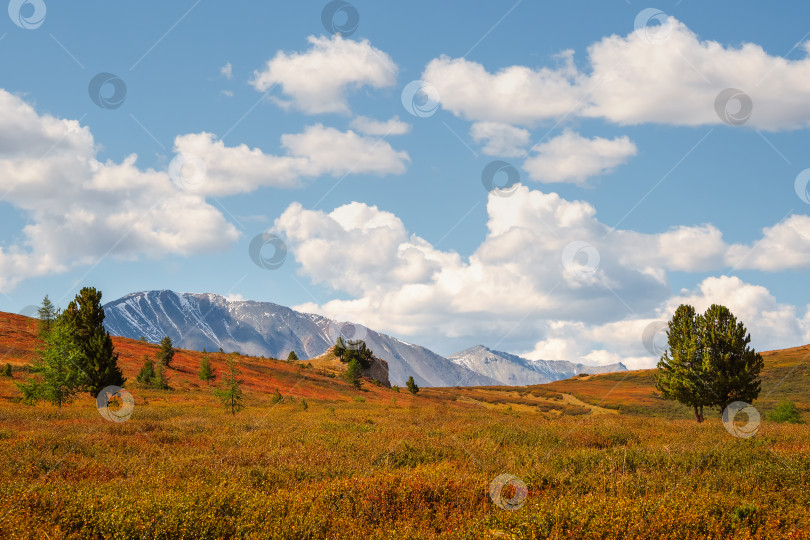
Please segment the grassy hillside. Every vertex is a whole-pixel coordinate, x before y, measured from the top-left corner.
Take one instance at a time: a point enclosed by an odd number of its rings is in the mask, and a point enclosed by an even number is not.
[[[47,404],[29,406],[19,403],[13,381],[0,379],[0,534],[2,538],[540,538],[810,538],[810,426],[764,422],[752,439],[733,438],[715,418],[699,426],[692,419],[664,417],[664,408],[641,409],[645,403],[656,404],[647,372],[598,376],[526,388],[425,389],[416,396],[366,383],[357,391],[328,369],[329,359],[308,369],[271,359],[237,357],[244,374],[247,409],[234,416],[225,413],[204,383],[195,378],[202,354],[180,350],[170,375],[173,391],[146,390],[128,383],[136,403],[131,418],[118,424],[101,418],[88,394],[61,410]],[[13,362],[18,381],[35,348],[32,321],[0,313],[0,363]],[[523,507],[511,512],[492,504],[490,483],[501,474],[517,475],[528,487]],[[115,338],[126,376],[133,380],[145,354],[154,354],[156,346]],[[800,372],[801,352],[768,357],[766,380],[775,388],[780,375]],[[796,375],[786,387],[800,395],[802,378]],[[285,399],[271,404],[269,393],[278,387]],[[214,367],[221,371],[225,355],[214,354]]]

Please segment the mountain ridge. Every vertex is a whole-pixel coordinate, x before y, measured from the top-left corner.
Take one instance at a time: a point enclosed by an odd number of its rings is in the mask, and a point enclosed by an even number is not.
[[[549,383],[557,380],[566,379],[583,373],[590,374],[605,373],[628,370],[622,362],[601,366],[595,366],[561,360],[530,360],[520,356],[492,349],[480,344],[448,356],[449,360],[475,372],[497,380],[500,384],[511,386],[518,386]]]
[[[256,356],[285,357],[292,349],[302,358],[312,358],[323,354],[339,336],[349,339],[363,339],[377,356],[388,363],[390,384],[404,385],[408,377],[412,375],[419,386],[478,386],[496,384],[495,380],[467,369],[428,349],[373,330],[362,325],[332,320],[320,315],[304,313],[274,303],[249,300],[231,300],[213,293],[178,293],[168,290],[135,292],[105,304],[105,326],[111,334],[137,339],[144,336],[148,342],[157,343],[167,334],[178,347],[196,350],[221,348],[227,352],[234,351]]]

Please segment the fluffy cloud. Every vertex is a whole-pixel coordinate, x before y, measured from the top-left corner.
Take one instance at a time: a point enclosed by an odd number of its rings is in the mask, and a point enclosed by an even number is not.
[[[175,152],[196,156],[204,163],[206,170],[205,178],[193,189],[196,193],[210,195],[228,195],[253,191],[262,186],[289,187],[300,185],[302,178],[312,178],[327,174],[334,176],[368,173],[381,175],[404,173],[410,158],[406,152],[394,150],[391,145],[380,139],[362,136],[350,130],[346,132],[318,124],[307,127],[301,134],[283,134],[280,141],[288,154],[281,156],[266,154],[258,148],[250,148],[244,144],[230,148],[209,133],[201,133],[178,136],[175,140]]]
[[[251,83],[257,91],[264,92],[278,84],[292,102],[279,102],[283,105],[292,105],[308,114],[329,113],[349,113],[347,98],[348,90],[367,86],[378,88],[393,86],[396,82],[397,66],[386,53],[373,47],[368,40],[356,41],[343,38],[336,33],[332,38],[309,36],[310,50],[288,53],[281,51],[268,61],[264,69],[255,71]]]
[[[506,348],[535,358],[575,360],[596,365],[621,361],[632,368],[651,367],[656,361],[641,341],[646,327],[652,322],[670,317],[678,303],[688,302],[703,310],[712,301],[728,305],[758,337],[757,348],[798,344],[807,333],[808,323],[798,320],[796,308],[779,303],[762,287],[745,283],[735,277],[706,278],[697,291],[685,291],[673,298],[667,279],[668,270],[722,270],[729,246],[723,242],[721,233],[712,225],[684,226],[656,234],[614,230],[599,221],[591,205],[519,186],[508,198],[491,194],[487,203],[488,233],[480,245],[467,259],[452,251],[441,251],[422,238],[410,233],[397,215],[355,201],[330,212],[307,210],[297,203],[290,206],[274,223],[273,231],[284,234],[302,273],[312,281],[349,295],[348,299],[333,300],[321,305],[307,304],[298,308],[356,321],[400,335],[462,337],[494,345],[506,340]]]
[[[118,163],[96,159],[96,145],[90,130],[76,122],[39,114],[20,98],[0,89],[0,176],[8,180],[3,200],[22,210],[30,222],[23,228],[21,242],[0,249],[0,290],[9,290],[25,278],[64,271],[76,265],[92,263],[104,257],[133,258],[140,255],[159,256],[168,253],[190,254],[222,250],[238,238],[237,231],[219,212],[198,196],[180,191],[165,172],[138,169],[135,154]]]
[[[532,69],[522,66],[510,66],[492,74],[476,62],[443,56],[428,63],[421,78],[437,88],[443,108],[474,122],[493,122],[529,126],[570,115],[603,118],[618,124],[658,123],[690,126],[720,124],[724,122],[715,111],[715,101],[719,93],[728,88],[736,88],[749,95],[754,105],[746,125],[765,130],[799,129],[810,125],[810,102],[806,98],[810,90],[810,57],[793,60],[767,54],[760,45],[750,44],[728,47],[714,41],[702,41],[680,21],[670,18],[663,34],[651,43],[644,27],[624,36],[609,36],[588,47],[588,69],[580,71],[573,64],[570,50],[563,53],[563,66]],[[741,102],[732,99],[726,110],[733,114]]]
[[[426,66],[421,79],[435,87],[439,94],[442,107],[469,120],[477,122],[494,122],[506,124],[533,125],[541,120],[562,117],[581,108],[581,103],[584,93],[579,80],[581,76],[573,65],[572,52],[564,54],[565,64],[560,68],[540,68],[536,70],[521,66],[511,66],[491,75],[482,65],[465,59],[454,59],[444,56],[433,60]]]
[[[530,135],[528,130],[505,124],[494,122],[476,122],[471,126],[470,133],[476,143],[484,143],[483,153],[488,155],[504,157],[520,157],[525,155],[525,149],[529,145]]]
[[[412,125],[402,121],[396,116],[386,121],[381,121],[360,115],[351,122],[351,127],[364,134],[375,136],[401,135],[410,133]]]
[[[635,124],[651,122],[676,125],[691,125],[718,124],[723,122],[715,111],[715,100],[719,93],[728,88],[736,88],[748,94],[753,102],[753,109],[747,124],[755,128],[770,130],[797,129],[810,125],[810,105],[806,98],[810,89],[810,58],[791,60],[767,54],[761,46],[749,43],[736,47],[726,47],[716,41],[702,41],[681,22],[670,17],[666,39],[659,43],[648,43],[642,28],[625,37],[613,36],[606,38],[589,48],[589,59],[592,70],[589,83],[594,87],[589,105],[583,110],[583,115],[601,117],[620,124]],[[734,104],[730,102],[728,112],[734,113]]]
[[[275,230],[287,236],[289,248],[301,266],[301,271],[313,281],[353,295],[354,300],[336,300],[319,307],[324,312],[349,314],[366,324],[408,334],[438,329],[448,335],[464,335],[479,332],[497,339],[530,313],[533,319],[582,319],[592,321],[604,320],[623,307],[616,294],[638,310],[650,310],[668,296],[666,280],[643,267],[622,264],[622,252],[636,247],[625,245],[625,237],[609,235],[609,228],[597,221],[593,207],[581,201],[567,201],[552,193],[546,194],[520,186],[511,197],[490,196],[487,207],[489,235],[466,261],[456,253],[440,251],[420,237],[408,233],[403,223],[394,215],[360,203],[343,206],[330,213],[307,210],[296,204],[289,207],[275,222]],[[592,268],[576,259],[576,252],[567,261],[563,254],[572,242],[588,241],[600,252],[599,263]]]
[[[599,137],[589,139],[571,131],[567,130],[560,135],[534,148],[535,153],[524,162],[523,167],[529,174],[530,179],[546,182],[570,182],[582,184],[590,177],[609,173],[616,167],[626,162],[638,152],[635,144],[626,137],[607,139]]]
[[[281,143],[287,154],[278,157],[244,145],[229,147],[209,133],[186,134],[175,138],[175,151],[182,160],[176,170],[160,171],[139,168],[134,154],[119,162],[97,160],[97,146],[89,129],[74,121],[39,114],[22,100],[0,88],[0,176],[9,179],[0,198],[23,211],[29,222],[22,230],[22,241],[0,249],[0,291],[10,290],[24,278],[62,272],[79,265],[91,264],[106,256],[129,259],[144,255],[157,257],[166,254],[189,255],[223,250],[238,238],[238,231],[203,197],[251,192],[263,186],[286,187],[298,185],[302,179],[325,175],[340,176],[352,173],[401,174],[409,161],[407,153],[394,150],[386,141],[316,124],[299,133],[282,135]]]
[[[743,269],[754,269],[772,271],[806,268],[810,265],[810,216],[802,215],[792,215],[784,221],[772,227],[764,229],[762,238],[751,246],[734,245],[728,250],[727,261],[732,267]]]

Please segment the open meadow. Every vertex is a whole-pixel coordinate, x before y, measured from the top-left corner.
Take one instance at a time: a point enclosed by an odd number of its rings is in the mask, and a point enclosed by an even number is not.
[[[534,387],[423,389],[416,396],[365,381],[359,390],[328,371],[308,364],[238,356],[244,382],[246,408],[234,416],[225,412],[209,386],[195,377],[202,353],[178,351],[169,374],[172,391],[139,388],[134,381],[142,357],[157,350],[154,345],[114,338],[135,407],[121,422],[104,419],[87,393],[66,407],[22,404],[14,382],[22,380],[35,343],[33,320],[0,313],[4,360],[14,365],[14,379],[0,378],[0,538],[17,538],[806,538],[810,537],[810,426],[769,422],[765,413],[755,437],[732,437],[715,412],[698,425],[685,408],[674,416],[655,404],[645,372],[593,376]],[[765,390],[780,394],[773,374],[791,373],[786,387],[807,415],[807,374],[802,353],[766,356]],[[491,482],[504,473],[518,478],[528,489],[522,494],[519,483],[505,487],[499,499],[490,495]],[[223,372],[226,354],[211,354],[216,374]],[[272,402],[276,387],[284,399]]]

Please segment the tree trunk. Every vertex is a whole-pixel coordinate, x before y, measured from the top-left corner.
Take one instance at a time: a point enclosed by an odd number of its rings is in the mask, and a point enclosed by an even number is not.
[[[697,422],[700,423],[703,421],[703,406],[694,405],[694,412]]]

